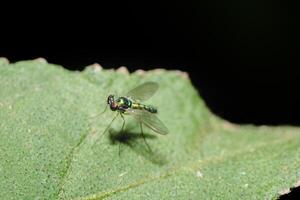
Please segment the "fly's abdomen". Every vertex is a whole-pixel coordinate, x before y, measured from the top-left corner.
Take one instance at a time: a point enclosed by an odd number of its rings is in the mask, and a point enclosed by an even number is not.
[[[157,109],[155,107],[148,105],[146,105],[138,103],[133,103],[132,106],[133,109],[147,110],[149,112],[153,113],[157,113]]]
[[[146,110],[152,113],[157,113],[157,109],[155,107],[151,106],[149,106],[145,105],[144,108]]]
[[[147,110],[149,112],[153,113],[157,113],[157,109],[154,107],[149,105],[145,105],[140,103],[133,103],[132,106],[133,109]]]

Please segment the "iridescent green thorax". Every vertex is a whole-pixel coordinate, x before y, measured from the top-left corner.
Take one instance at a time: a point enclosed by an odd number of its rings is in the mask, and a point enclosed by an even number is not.
[[[121,97],[117,98],[115,102],[116,102],[118,109],[119,110],[122,112],[125,112],[129,107],[130,109],[132,105],[132,101],[129,99],[125,97]]]

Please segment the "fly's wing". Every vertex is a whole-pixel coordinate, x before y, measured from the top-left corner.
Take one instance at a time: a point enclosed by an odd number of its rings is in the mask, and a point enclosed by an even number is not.
[[[142,123],[154,131],[160,134],[165,135],[169,132],[166,126],[157,118],[155,114],[149,112],[144,110],[132,109],[128,109],[125,113],[133,116],[134,118]]]
[[[158,84],[154,82],[146,82],[129,91],[125,96],[130,97],[136,100],[144,101],[148,99],[156,92],[158,88]]]

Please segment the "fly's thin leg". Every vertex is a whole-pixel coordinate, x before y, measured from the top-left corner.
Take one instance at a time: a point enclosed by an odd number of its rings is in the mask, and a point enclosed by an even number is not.
[[[121,135],[124,131],[125,123],[125,121],[124,117],[121,112],[120,114],[122,118],[123,122],[121,130]],[[121,143],[119,143],[119,157],[121,154]]]
[[[125,132],[124,131],[125,123],[125,121],[124,117],[121,112],[120,114],[123,120],[122,128],[121,129],[121,133]]]
[[[146,145],[149,151],[152,152],[152,151],[149,145],[146,140],[145,136],[143,132],[142,124],[140,121],[140,124],[141,134]]]
[[[108,104],[106,104],[105,109],[98,115],[100,115],[104,113],[105,113],[106,109],[107,111]]]
[[[119,113],[119,111],[109,124],[102,134],[101,134],[100,138],[104,135],[111,126],[114,120],[118,117]]]

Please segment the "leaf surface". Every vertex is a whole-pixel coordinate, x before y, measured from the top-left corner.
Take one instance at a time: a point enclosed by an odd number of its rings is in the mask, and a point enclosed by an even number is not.
[[[232,124],[217,117],[210,112],[201,98],[184,74],[176,71],[155,70],[143,73],[139,72],[128,74],[121,70],[103,70],[94,66],[87,67],[83,72],[70,72],[57,65],[49,64],[43,60],[25,61],[9,64],[4,59],[0,59],[0,178],[0,199],[275,199],[292,187],[299,185],[300,175],[300,129],[296,127],[284,126],[273,127]],[[129,90],[146,81],[159,82],[159,89],[153,97],[145,102],[160,108],[158,116],[169,129],[169,135],[161,135],[145,128],[146,139],[152,151],[148,150],[140,133],[139,126],[131,116],[126,116],[126,132],[121,134],[122,119],[117,118],[107,133],[101,135],[116,114],[108,109],[104,114],[96,117],[106,106],[106,99],[109,94],[126,94]]]

